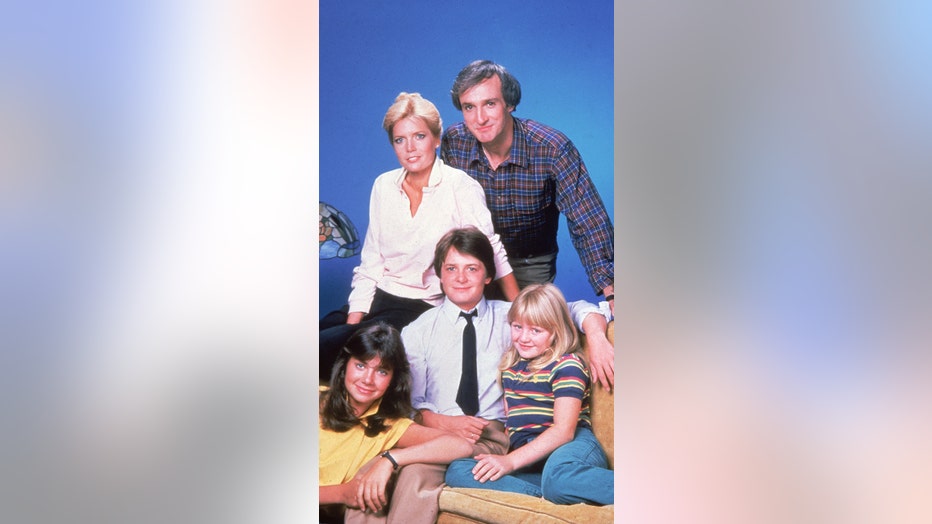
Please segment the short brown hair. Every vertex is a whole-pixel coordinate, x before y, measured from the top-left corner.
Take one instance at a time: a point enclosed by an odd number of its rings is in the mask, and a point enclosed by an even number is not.
[[[487,79],[497,75],[501,82],[503,99],[506,105],[515,109],[521,100],[521,89],[520,84],[516,78],[502,66],[489,60],[476,60],[464,67],[457,76],[451,90],[451,96],[454,107],[458,110],[462,110],[460,98],[464,92]]]
[[[438,241],[435,251],[433,265],[436,275],[440,277],[443,263],[450,249],[455,248],[458,252],[475,257],[483,264],[487,278],[494,280],[496,275],[494,251],[487,236],[474,226],[466,226],[468,227],[451,229]]]

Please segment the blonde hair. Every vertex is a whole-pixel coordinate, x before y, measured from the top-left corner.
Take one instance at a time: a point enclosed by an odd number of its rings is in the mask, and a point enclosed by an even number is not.
[[[393,128],[398,121],[408,117],[417,117],[425,123],[435,138],[440,138],[442,130],[442,121],[439,112],[434,104],[424,98],[418,93],[411,93],[401,92],[387,111],[383,120],[383,129],[387,132],[390,142],[393,138]]]
[[[537,371],[549,365],[568,353],[576,353],[582,360],[581,339],[572,319],[567,303],[563,295],[555,285],[548,283],[532,284],[524,288],[515,299],[508,314],[509,324],[518,321],[543,328],[551,332],[553,339],[549,348],[529,363],[529,371]],[[521,357],[512,343],[504,354],[500,367],[502,371],[512,366],[519,361]]]

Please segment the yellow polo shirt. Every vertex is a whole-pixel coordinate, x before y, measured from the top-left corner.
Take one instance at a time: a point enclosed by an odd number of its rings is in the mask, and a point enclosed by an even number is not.
[[[409,419],[398,419],[391,422],[388,430],[373,437],[367,437],[362,426],[358,425],[345,432],[341,433],[319,427],[319,485],[324,486],[341,484],[351,479],[362,465],[383,451],[390,449],[396,444],[413,421]],[[376,402],[362,417],[365,418],[377,412],[380,402]]]

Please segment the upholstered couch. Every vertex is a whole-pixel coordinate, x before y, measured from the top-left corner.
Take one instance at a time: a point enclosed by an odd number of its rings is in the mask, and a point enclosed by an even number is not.
[[[440,512],[437,524],[490,523],[515,524],[570,523],[600,524],[613,522],[614,506],[595,506],[582,504],[568,505],[557,505],[541,499],[526,495],[479,489],[444,487],[440,497]],[[594,433],[602,445],[608,457],[610,467],[614,467],[613,439],[614,433],[614,395],[595,385],[592,391],[592,420]],[[609,323],[607,334],[610,342],[614,343],[614,321]]]

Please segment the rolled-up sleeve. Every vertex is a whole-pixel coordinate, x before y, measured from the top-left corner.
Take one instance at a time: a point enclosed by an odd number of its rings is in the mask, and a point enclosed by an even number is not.
[[[577,328],[581,331],[583,326],[583,322],[589,314],[594,313],[605,316],[601,309],[600,309],[595,305],[586,301],[581,300],[568,303],[571,315]]]

